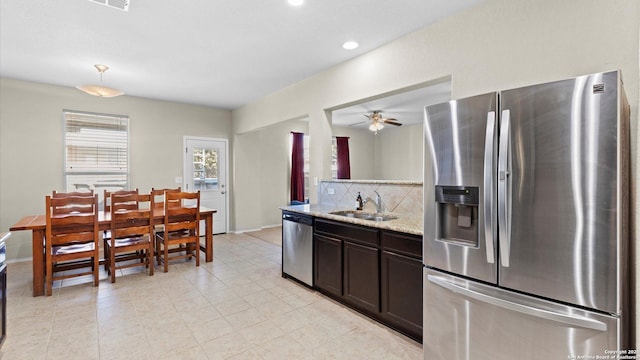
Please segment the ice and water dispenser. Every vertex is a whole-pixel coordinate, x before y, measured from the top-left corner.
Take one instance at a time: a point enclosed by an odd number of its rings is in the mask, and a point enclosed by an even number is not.
[[[436,239],[442,241],[458,243],[468,246],[478,247],[478,219],[479,187],[455,186],[436,186],[435,188],[435,195],[437,216],[436,233]]]

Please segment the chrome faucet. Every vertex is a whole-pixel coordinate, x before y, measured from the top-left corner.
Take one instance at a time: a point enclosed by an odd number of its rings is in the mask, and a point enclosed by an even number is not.
[[[373,201],[376,206],[376,213],[380,214],[383,212],[383,208],[382,201],[380,194],[376,191],[374,190],[375,195],[376,193],[376,198],[375,200],[370,197],[366,197],[368,198],[364,200],[365,205],[369,200]]]

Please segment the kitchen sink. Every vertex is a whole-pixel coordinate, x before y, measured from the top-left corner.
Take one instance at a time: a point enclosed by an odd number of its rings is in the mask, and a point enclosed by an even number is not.
[[[374,221],[387,221],[397,219],[397,217],[390,215],[371,213],[364,212],[351,210],[343,210],[339,211],[330,212],[329,214],[348,217]]]

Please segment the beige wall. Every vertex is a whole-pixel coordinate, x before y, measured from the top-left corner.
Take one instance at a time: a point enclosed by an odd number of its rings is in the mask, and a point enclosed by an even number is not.
[[[130,116],[130,156],[131,186],[148,192],[151,187],[175,187],[174,178],[182,175],[183,152],[182,148],[184,135],[221,138],[230,138],[231,124],[231,111],[126,96],[104,99],[87,95],[75,89],[2,78],[0,85],[0,229],[6,230],[23,216],[44,213],[44,196],[54,190],[63,190],[63,140],[62,109],[125,115]],[[9,260],[31,258],[31,246],[30,233],[16,231],[8,241],[7,251]]]
[[[349,137],[349,145],[350,169],[351,179],[376,179],[375,174],[375,166],[376,162],[375,149],[375,137],[371,131],[345,126],[332,126],[332,132],[333,136],[344,136]],[[330,176],[324,176],[323,179],[330,179]]]
[[[306,114],[310,119],[310,133],[314,140],[311,148],[312,176],[323,179],[329,176],[326,138],[330,138],[330,121],[324,110],[380,94],[449,76],[452,80],[452,98],[460,98],[481,93],[616,69],[622,69],[627,94],[631,105],[632,181],[633,234],[632,239],[635,246],[640,236],[638,226],[640,202],[636,192],[640,173],[638,166],[638,121],[640,50],[640,3],[636,0],[535,0],[489,0],[465,12],[451,17],[314,76],[233,111],[233,133],[244,132]],[[252,216],[238,213],[238,217]]]
[[[405,126],[394,128],[387,126],[375,136],[376,145],[375,148],[375,176],[371,179],[386,180],[400,180],[423,181],[423,124]]]
[[[367,129],[344,126],[332,126],[333,136],[348,136],[350,148],[351,179],[360,180],[401,180],[422,181],[423,157],[423,143],[422,124],[397,127],[387,126],[376,135]],[[322,178],[329,179],[329,175]]]
[[[281,222],[281,214],[277,207],[289,204],[290,198],[290,166],[291,152],[290,147],[291,131],[306,133],[308,134],[308,122],[299,120],[291,120],[261,130],[259,140],[261,164],[261,171],[259,179],[261,206],[261,227],[268,226],[279,225]]]
[[[290,147],[291,131],[309,133],[308,121],[293,119],[243,134],[235,134],[234,139],[235,146],[234,157],[236,172],[234,176],[235,182],[234,187],[241,190],[233,192],[233,199],[238,215],[234,223],[233,232],[243,232],[281,224],[281,214],[277,207],[288,205],[290,194]]]

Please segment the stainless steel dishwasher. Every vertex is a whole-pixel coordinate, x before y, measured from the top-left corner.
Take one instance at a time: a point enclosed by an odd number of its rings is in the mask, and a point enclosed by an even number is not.
[[[313,286],[313,217],[291,212],[283,212],[282,217],[282,230],[283,234],[282,253],[282,276],[294,278],[310,286]]]

